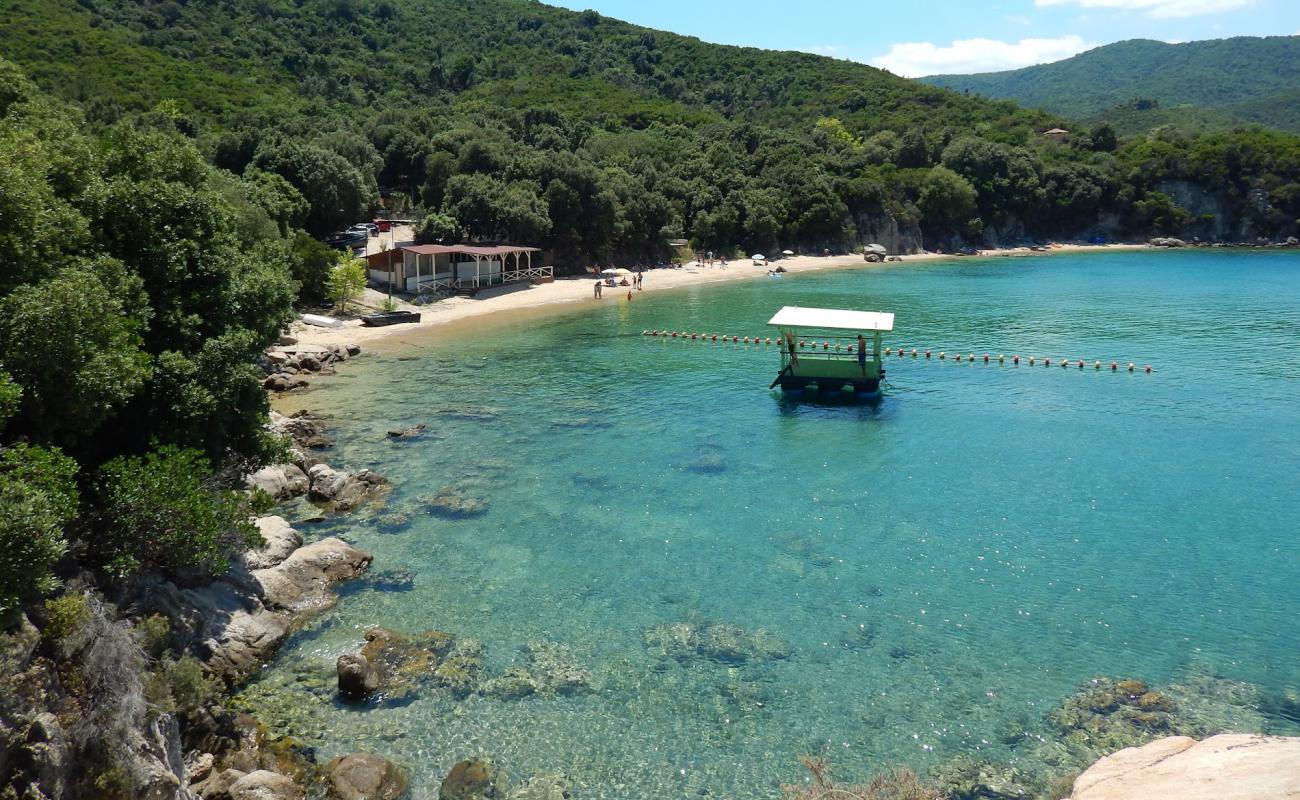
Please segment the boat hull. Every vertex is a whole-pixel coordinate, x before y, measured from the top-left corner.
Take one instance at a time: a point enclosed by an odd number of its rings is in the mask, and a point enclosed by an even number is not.
[[[365,315],[361,317],[362,326],[377,327],[408,323],[418,323],[421,319],[421,314],[414,312],[390,312]]]

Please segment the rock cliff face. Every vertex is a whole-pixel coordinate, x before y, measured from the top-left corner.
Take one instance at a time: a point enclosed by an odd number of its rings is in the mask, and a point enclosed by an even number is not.
[[[858,228],[862,233],[863,241],[882,244],[887,248],[890,255],[916,254],[923,251],[923,239],[921,229],[916,224],[902,225],[889,213],[862,215],[857,221]]]
[[[1103,758],[1079,776],[1074,785],[1070,800],[1159,800],[1163,798],[1182,800],[1295,800],[1300,797],[1300,737],[1275,737],[1246,734],[1223,734],[1200,741],[1187,737],[1167,737],[1139,747],[1125,749]]]

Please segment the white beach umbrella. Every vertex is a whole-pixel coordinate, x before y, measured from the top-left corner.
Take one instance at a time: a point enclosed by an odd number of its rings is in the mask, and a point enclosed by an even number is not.
[[[782,250],[782,254],[788,256],[793,256],[794,252],[790,250]]]
[[[762,254],[756,254],[750,256],[751,259],[757,261],[762,260],[766,260],[766,256]]]
[[[610,276],[623,276],[632,274],[629,270],[622,268],[607,268],[600,273],[601,275]]]

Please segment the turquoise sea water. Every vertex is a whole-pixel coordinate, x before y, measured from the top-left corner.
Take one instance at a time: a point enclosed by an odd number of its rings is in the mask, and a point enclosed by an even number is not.
[[[1081,682],[1100,673],[1164,684],[1204,674],[1251,682],[1272,695],[1300,689],[1300,257],[1290,252],[1141,252],[892,265],[647,295],[454,338],[435,333],[349,364],[339,377],[301,397],[303,406],[329,412],[339,443],[328,457],[336,466],[376,468],[394,480],[393,509],[452,484],[489,503],[486,515],[456,521],[418,514],[397,533],[349,516],[301,527],[309,535],[339,534],[376,554],[375,569],[412,578],[354,586],[331,614],[290,642],[253,691],[288,700],[294,729],[323,755],[371,747],[414,769],[417,796],[431,796],[453,762],[487,754],[518,778],[543,769],[570,773],[577,797],[770,797],[799,774],[798,754],[824,754],[845,779],[901,764],[921,770],[960,753],[1013,762],[1026,757],[1003,740],[1008,725],[1034,726]],[[1152,363],[1155,374],[891,359],[886,392],[878,405],[792,403],[766,388],[778,368],[773,348],[644,339],[642,329],[669,328],[769,335],[763,323],[783,304],[890,310],[898,316],[888,346]],[[538,639],[566,644],[594,677],[590,695],[510,701],[426,691],[408,704],[353,711],[325,692],[338,654],[356,649],[372,624],[410,632],[437,628],[483,641],[491,671],[522,660],[521,645]],[[761,628],[786,642],[789,657],[744,661],[664,657],[644,641],[653,626],[681,622]],[[416,442],[388,442],[385,430],[426,422],[432,435]]]

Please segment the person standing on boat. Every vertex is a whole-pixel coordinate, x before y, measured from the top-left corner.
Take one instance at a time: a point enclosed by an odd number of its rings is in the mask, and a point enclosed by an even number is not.
[[[866,341],[863,335],[859,334],[857,338],[857,358],[864,380],[866,377]]]

